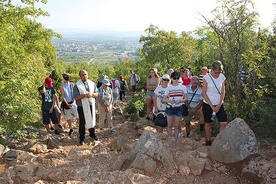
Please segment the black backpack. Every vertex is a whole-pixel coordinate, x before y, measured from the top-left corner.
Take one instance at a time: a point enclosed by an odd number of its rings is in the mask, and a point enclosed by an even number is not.
[[[126,87],[126,84],[124,80],[122,81],[120,81],[120,90],[124,91],[124,90],[128,89]]]

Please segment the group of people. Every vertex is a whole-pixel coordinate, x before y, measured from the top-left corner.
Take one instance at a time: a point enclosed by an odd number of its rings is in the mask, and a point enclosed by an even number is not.
[[[113,126],[112,117],[112,110],[118,99],[122,100],[125,96],[125,91],[128,90],[128,86],[122,75],[118,81],[116,76],[110,81],[107,76],[100,76],[101,80],[99,85],[88,79],[88,74],[86,70],[80,70],[79,75],[80,79],[75,83],[70,82],[71,76],[68,72],[62,75],[64,80],[59,88],[62,100],[60,107],[61,111],[68,123],[69,127],[69,137],[74,132],[72,123],[74,116],[77,120],[77,123],[79,127],[79,143],[82,145],[84,141],[86,128],[89,132],[89,136],[95,140],[99,140],[95,133],[96,119],[96,110],[98,110],[99,117],[99,121],[98,125],[100,129],[100,136],[104,137],[104,124],[106,119],[111,133],[117,132],[116,131]],[[44,126],[49,134],[51,131],[51,121],[54,126],[54,131],[56,135],[60,135],[59,128],[61,127],[55,107],[57,107],[59,103],[55,87],[54,89],[52,77],[47,77],[42,86],[38,88],[39,91],[42,97],[42,105],[41,107]]]
[[[181,128],[180,121],[182,117],[184,118],[187,138],[190,133],[190,121],[195,115],[199,116],[200,131],[202,135],[205,127],[206,145],[211,145],[211,133],[212,117],[214,112],[220,124],[220,132],[224,129],[227,123],[227,116],[223,105],[225,94],[225,77],[222,73],[224,67],[220,61],[214,61],[209,74],[207,66],[202,67],[202,73],[196,77],[190,67],[187,68],[181,67],[179,72],[169,68],[166,74],[160,77],[156,68],[149,69],[149,75],[146,80],[146,90],[147,115],[146,119],[151,120],[151,113],[153,112],[158,130],[161,133],[166,126],[168,135],[178,139],[182,133]],[[85,138],[85,130],[89,130],[89,136],[96,141],[98,139],[95,133],[96,119],[96,109],[98,110],[99,118],[98,125],[100,129],[100,136],[104,136],[104,128],[105,120],[107,121],[111,134],[117,131],[113,128],[112,115],[112,109],[116,106],[116,102],[125,98],[125,91],[128,90],[128,86],[122,75],[118,80],[116,75],[111,81],[104,75],[100,76],[100,80],[97,84],[88,79],[88,74],[86,70],[80,70],[79,75],[80,79],[75,84],[69,81],[71,77],[69,73],[64,73],[63,76],[64,81],[59,88],[62,98],[61,109],[69,125],[69,135],[73,134],[72,118],[76,117],[79,127],[79,141],[82,146]],[[55,134],[60,135],[58,130],[60,125],[55,107],[58,103],[58,98],[51,78],[47,77],[42,86],[38,88],[42,96],[42,111],[43,123],[49,133],[51,129],[50,120],[54,125]],[[135,94],[140,78],[131,68],[130,73],[130,85]],[[158,122],[159,118],[156,118],[160,112],[166,119],[166,124]],[[187,109],[188,113],[184,114],[184,109]]]
[[[156,68],[150,69],[150,73],[147,79],[146,84],[147,92],[146,90],[147,113],[146,119],[151,120],[150,112],[153,112],[153,118],[158,128],[158,132],[163,132],[163,128],[167,128],[168,136],[171,136],[177,139],[182,136],[180,120],[183,116],[185,122],[186,136],[190,136],[190,120],[197,114],[199,117],[200,132],[203,136],[205,128],[206,145],[211,145],[211,141],[212,115],[215,113],[220,125],[220,132],[224,129],[227,123],[227,115],[224,108],[225,86],[225,76],[222,74],[223,70],[223,64],[219,61],[213,61],[211,69],[208,74],[208,69],[206,66],[202,67],[202,72],[199,76],[195,76],[193,72],[191,75],[191,67],[186,68],[181,67],[179,72],[172,69],[169,69],[165,75],[159,76]],[[161,113],[166,117],[167,122],[165,125],[160,123],[161,119],[155,117]],[[182,112],[188,110],[187,114]]]

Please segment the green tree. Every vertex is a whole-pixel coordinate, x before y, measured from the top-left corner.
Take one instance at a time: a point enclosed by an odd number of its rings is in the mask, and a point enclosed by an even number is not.
[[[143,45],[140,51],[141,63],[143,66],[143,68],[147,68],[147,75],[150,68],[155,67],[159,69],[163,73],[165,73],[165,70],[169,68],[173,68],[177,70],[182,66],[188,65],[194,62],[194,58],[193,49],[197,41],[191,37],[189,33],[182,32],[179,36],[175,31],[168,32],[160,29],[154,25],[150,25],[145,31],[147,35],[140,37],[140,41]]]
[[[20,5],[14,5],[8,0],[1,0],[0,3],[0,41],[0,62],[0,79],[1,83],[0,98],[1,103],[0,108],[1,122],[0,127],[2,132],[9,134],[12,136],[24,136],[24,128],[31,123],[37,120],[39,113],[40,101],[38,104],[38,93],[37,88],[42,84],[44,79],[49,73],[53,67],[56,57],[55,49],[51,41],[53,36],[59,36],[52,31],[48,29],[46,29],[39,23],[35,21],[36,17],[48,15],[40,9],[35,9],[34,4],[35,1],[21,1],[26,4]]]

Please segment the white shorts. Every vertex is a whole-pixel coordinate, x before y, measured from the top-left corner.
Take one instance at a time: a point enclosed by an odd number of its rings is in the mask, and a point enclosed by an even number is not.
[[[75,118],[79,118],[79,116],[77,110],[77,106],[76,104],[70,109],[63,109],[61,110],[64,117],[68,120],[73,119],[75,116]]]

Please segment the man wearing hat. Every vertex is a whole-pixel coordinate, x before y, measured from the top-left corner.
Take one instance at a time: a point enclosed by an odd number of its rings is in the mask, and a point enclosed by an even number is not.
[[[205,66],[204,65],[201,69],[202,73],[198,76],[199,81],[202,86],[203,83],[203,77],[207,74],[208,68]]]
[[[85,137],[85,129],[88,129],[90,137],[95,140],[99,140],[98,139],[95,134],[95,130],[94,128],[96,124],[96,112],[95,99],[98,98],[98,88],[96,87],[96,83],[88,79],[88,72],[85,70],[80,70],[79,74],[80,78],[80,79],[76,84],[73,89],[73,96],[76,101],[78,114],[79,114],[79,135],[80,140],[79,140],[81,145],[83,144]]]
[[[48,77],[47,77],[44,82],[43,85],[38,88],[38,90],[40,93],[42,97],[42,104],[41,108],[42,112],[43,122],[48,133],[50,133],[50,119],[54,125],[56,135],[60,135],[60,133],[58,131],[58,119],[56,113],[55,109],[54,111],[55,102],[57,101],[56,92],[53,86],[53,83],[52,78]]]
[[[69,131],[69,135],[70,137],[73,132],[73,128],[72,123],[73,117],[77,118],[77,122],[79,125],[79,118],[77,110],[77,106],[73,97],[73,91],[74,83],[70,82],[71,75],[69,73],[65,73],[63,74],[62,74],[64,81],[59,88],[62,98],[61,108],[65,118],[66,118],[70,129]]]

